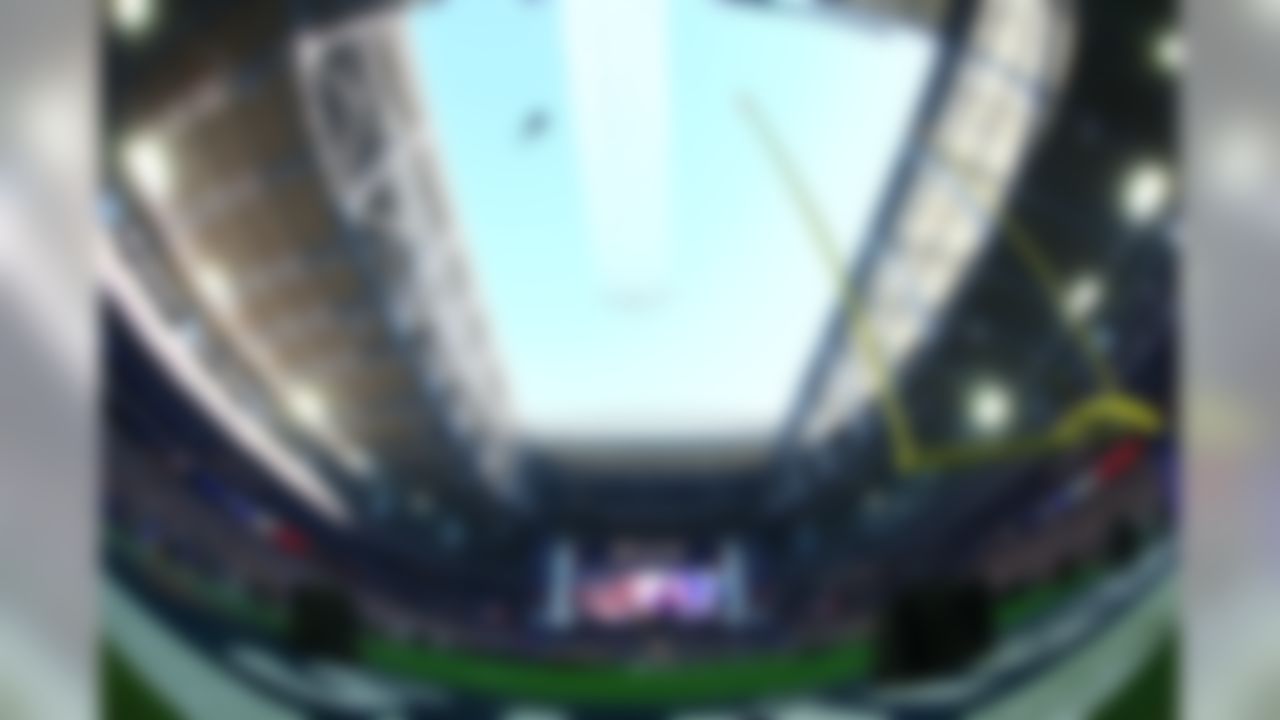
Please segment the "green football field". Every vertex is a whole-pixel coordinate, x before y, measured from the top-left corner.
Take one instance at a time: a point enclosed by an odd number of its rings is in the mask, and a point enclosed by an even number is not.
[[[1170,720],[1176,717],[1176,675],[1178,656],[1175,641],[1169,639],[1161,643],[1153,655],[1128,682],[1095,716],[1095,720]],[[104,717],[110,720],[183,720],[180,716],[139,677],[117,653],[109,650],[103,654],[102,664]]]
[[[544,701],[574,705],[676,707],[683,705],[727,703],[803,692],[867,678],[875,666],[874,647],[862,636],[850,637],[817,650],[780,652],[723,660],[661,666],[540,662],[489,656],[398,641],[368,633],[359,645],[360,664],[387,674],[495,698]],[[1099,718],[1169,718],[1173,692],[1170,680],[1174,651],[1169,643],[1100,714]],[[279,611],[263,608],[170,566],[165,580],[183,589],[183,593],[213,613],[277,636],[287,624]],[[995,611],[1002,634],[1016,633],[1025,622],[1051,612],[1103,578],[1099,569],[1088,569],[1069,578],[1004,599]],[[128,718],[170,717],[168,710],[116,653],[107,652],[103,663],[109,717]]]

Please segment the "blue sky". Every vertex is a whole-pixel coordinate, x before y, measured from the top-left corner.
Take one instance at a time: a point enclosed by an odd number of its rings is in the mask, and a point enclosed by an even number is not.
[[[411,16],[411,32],[445,170],[521,425],[532,437],[552,440],[766,439],[776,432],[792,406],[835,302],[835,292],[768,160],[740,114],[738,102],[748,96],[760,104],[781,133],[850,254],[858,251],[932,67],[934,40],[922,33],[759,11],[716,0],[569,0],[551,1],[469,0],[419,6]],[[521,130],[533,113],[546,117],[546,131],[531,140]]]

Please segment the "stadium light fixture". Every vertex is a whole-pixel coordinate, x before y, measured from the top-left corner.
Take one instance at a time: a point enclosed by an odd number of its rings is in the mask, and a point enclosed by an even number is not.
[[[1124,178],[1120,195],[1122,211],[1126,219],[1133,225],[1144,225],[1154,220],[1166,209],[1172,193],[1172,180],[1171,173],[1165,165],[1156,161],[1144,161],[1129,169]]]
[[[317,427],[323,425],[327,420],[329,413],[325,400],[313,389],[308,387],[296,387],[289,392],[286,399],[287,406],[290,413],[297,421],[309,427]]]
[[[1013,399],[1009,390],[1002,384],[987,379],[975,384],[970,391],[968,403],[969,419],[972,426],[979,434],[986,435],[999,434],[1007,429],[1013,417]]]
[[[158,138],[146,135],[132,139],[125,147],[124,156],[125,167],[132,180],[147,194],[163,197],[173,189],[174,173],[172,158]]]
[[[1156,35],[1152,45],[1152,60],[1159,71],[1168,75],[1176,75],[1182,70],[1186,52],[1182,34],[1175,29],[1167,28]]]
[[[1062,308],[1065,315],[1072,320],[1079,321],[1086,319],[1096,311],[1103,298],[1103,284],[1099,277],[1093,274],[1086,274],[1078,277],[1069,284],[1064,293],[1062,300]]]
[[[159,14],[158,0],[114,0],[112,6],[113,21],[120,33],[128,37],[134,38],[143,36],[155,27]]]
[[[203,264],[195,270],[195,283],[201,295],[217,310],[224,310],[230,306],[234,298],[234,290],[228,276],[219,268],[210,264]]]

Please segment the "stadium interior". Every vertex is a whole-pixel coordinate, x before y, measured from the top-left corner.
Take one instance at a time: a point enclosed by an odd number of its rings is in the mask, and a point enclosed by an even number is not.
[[[1174,2],[1156,0],[109,0],[101,11],[102,101],[99,280],[103,353],[102,599],[105,708],[118,719],[393,718],[683,719],[1171,717],[1178,494],[1176,275],[1179,228],[1176,107],[1183,57]]]

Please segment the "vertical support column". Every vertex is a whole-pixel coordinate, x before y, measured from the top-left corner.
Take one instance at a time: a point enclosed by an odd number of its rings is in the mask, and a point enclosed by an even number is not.
[[[573,587],[577,571],[577,555],[575,547],[569,538],[559,538],[554,542],[547,557],[546,590],[544,603],[543,622],[546,627],[553,630],[568,630],[576,621],[576,615],[572,597]]]
[[[721,547],[719,567],[724,589],[724,620],[732,627],[742,627],[751,621],[751,613],[746,562],[741,543],[734,539],[726,539]]]

